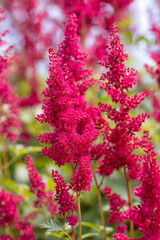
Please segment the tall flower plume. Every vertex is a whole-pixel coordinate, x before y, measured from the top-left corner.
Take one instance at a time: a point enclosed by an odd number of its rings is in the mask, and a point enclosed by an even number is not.
[[[97,138],[97,133],[94,122],[92,121],[87,103],[83,95],[80,94],[78,83],[87,80],[89,72],[82,67],[84,64],[84,56],[80,51],[77,44],[78,37],[75,37],[76,27],[75,16],[70,16],[66,29],[64,42],[60,43],[60,47],[57,56],[51,48],[50,50],[50,75],[47,81],[48,87],[43,92],[44,97],[45,95],[44,103],[42,107],[43,113],[37,116],[37,119],[42,122],[44,121],[49,123],[54,128],[54,132],[46,133],[39,135],[38,139],[45,143],[47,143],[51,146],[43,148],[43,153],[53,159],[58,166],[63,166],[66,162],[76,164],[76,168],[75,170],[83,168],[84,164],[79,167],[80,159],[85,159],[90,159],[90,153],[92,142]],[[71,42],[73,46],[71,49]],[[90,170],[88,169],[90,175]]]
[[[73,173],[69,186],[66,185],[66,188],[72,189],[79,194],[83,191],[90,190],[91,188],[92,177],[91,160],[91,150],[93,141],[97,138],[98,132],[90,114],[91,112],[84,97],[84,92],[93,80],[88,78],[91,72],[84,68],[84,63],[85,55],[80,50],[78,43],[76,17],[72,14],[69,18],[69,22],[66,27],[64,41],[59,44],[59,50],[56,55],[52,48],[49,50],[50,56],[50,75],[46,82],[48,86],[43,92],[44,97],[42,109],[43,113],[38,115],[37,118],[40,122],[47,122],[55,129],[51,132],[45,133],[39,135],[38,138],[43,143],[47,143],[49,146],[42,149],[43,154],[54,160],[56,165],[61,166],[67,163],[71,163],[72,173]],[[54,177],[55,172],[53,171],[53,177],[54,181],[58,181],[56,184],[60,184],[57,177],[58,172]],[[62,195],[60,188],[56,185],[57,193],[58,194]],[[68,216],[70,222],[73,226],[73,217]],[[67,209],[63,213],[64,216],[67,210]]]
[[[104,138],[103,144],[94,147],[93,151],[95,155],[99,158],[101,156],[100,164],[98,170],[101,175],[106,176],[110,175],[114,170],[122,167],[127,166],[129,170],[129,174],[132,179],[137,178],[138,174],[138,169],[140,169],[140,157],[137,153],[133,153],[133,149],[138,148],[138,139],[135,134],[141,130],[141,126],[145,119],[149,117],[149,113],[144,113],[140,114],[136,117],[131,116],[130,111],[131,109],[135,109],[148,94],[146,91],[131,96],[126,92],[136,84],[136,80],[135,76],[137,71],[132,68],[127,68],[124,63],[128,56],[124,51],[124,47],[122,43],[120,43],[120,39],[117,28],[114,26],[112,30],[110,44],[107,45],[107,51],[108,53],[106,59],[105,59],[99,63],[106,68],[106,73],[103,73],[100,80],[100,85],[110,96],[112,101],[116,107],[114,107],[109,104],[99,102],[99,107],[101,112],[105,112],[110,122],[114,123],[115,127],[107,126],[103,132]],[[99,155],[100,151],[102,153]]]
[[[8,53],[11,47],[10,45],[4,52],[4,54],[1,53],[0,58],[0,133],[2,136],[6,136],[10,141],[16,140],[18,135],[18,131],[16,131],[20,125],[20,123],[18,119],[18,96],[14,93],[13,88],[10,84],[8,80],[10,71],[9,69],[9,65],[10,65],[12,61],[16,60],[16,57],[9,57]],[[0,32],[0,47],[4,46],[6,44],[3,40],[2,38],[6,35],[7,31],[3,31],[5,32]],[[0,14],[2,15],[0,19],[1,22],[5,17],[4,18],[2,14],[5,12],[1,9],[0,10]]]
[[[136,239],[149,240],[147,239],[155,240],[160,238],[160,227],[159,229],[160,221],[160,215],[159,217],[160,209],[160,168],[159,163],[157,160],[157,154],[154,150],[154,147],[151,142],[151,138],[149,137],[149,133],[146,129],[142,138],[141,145],[145,153],[142,159],[142,169],[139,175],[139,181],[142,184],[134,189],[134,194],[140,198],[141,203],[129,209],[122,214],[126,219],[130,219],[138,228],[140,232],[143,232],[143,236]]]

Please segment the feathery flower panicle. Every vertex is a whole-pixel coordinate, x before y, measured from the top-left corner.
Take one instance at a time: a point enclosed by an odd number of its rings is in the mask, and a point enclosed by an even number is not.
[[[112,100],[118,107],[114,107],[109,104],[101,103],[100,101],[99,106],[101,112],[105,112],[108,118],[115,123],[115,128],[108,127],[103,130],[104,140],[101,151],[101,160],[99,160],[100,165],[98,171],[102,176],[110,175],[114,169],[118,169],[125,166],[128,166],[129,172],[130,177],[134,179],[137,178],[140,167],[140,156],[132,151],[134,149],[139,147],[138,142],[138,138],[134,135],[141,130],[141,126],[145,119],[149,117],[149,113],[144,113],[140,114],[136,117],[132,117],[130,114],[130,109],[135,109],[149,93],[145,91],[131,96],[126,92],[136,84],[136,80],[135,76],[137,72],[135,69],[125,67],[125,61],[128,56],[124,51],[124,47],[120,40],[117,28],[113,26],[111,37],[110,44],[107,45],[107,52],[108,50],[107,58],[101,61],[100,64],[106,68],[106,73],[103,73],[100,80],[101,80],[100,86],[110,95]],[[96,146],[95,147],[94,152],[96,153]],[[100,148],[100,144],[98,147],[97,148]]]
[[[9,235],[1,234],[0,236],[0,240],[15,240]]]
[[[116,227],[117,232],[120,233],[125,234],[127,231],[127,225],[123,224],[120,224],[120,225]]]
[[[79,88],[81,84],[88,84],[87,82],[90,71],[84,69],[84,55],[80,50],[78,46],[78,38],[76,34],[77,29],[75,16],[73,15],[69,17],[69,22],[66,28],[64,41],[60,43],[58,52],[56,55],[51,47],[50,51],[50,75],[46,82],[48,86],[43,92],[44,97],[42,109],[43,113],[38,115],[37,118],[40,122],[44,121],[48,123],[54,128],[53,132],[46,133],[38,135],[38,139],[43,143],[47,143],[49,146],[42,149],[43,154],[52,158],[59,167],[66,163],[70,163],[74,166],[73,170],[73,174],[70,187],[79,193],[84,190],[90,190],[92,179],[92,173],[90,161],[91,157],[91,150],[93,142],[99,135],[91,115],[92,111],[88,106],[83,94]]]
[[[25,219],[26,220],[21,220],[20,217],[21,217],[20,214],[18,207],[18,206],[21,202],[23,199],[24,198],[20,195],[16,195],[12,193],[8,193],[3,189],[1,189],[0,192],[0,226],[4,227],[3,228],[12,226],[12,230],[16,231],[18,235],[18,240],[35,240],[37,239],[36,236],[33,231],[34,230],[34,226],[29,222],[30,218],[28,215]],[[13,238],[9,235],[1,234],[0,236],[0,240],[13,240]]]
[[[62,63],[67,65],[69,69],[70,73],[73,77],[73,80],[77,82],[80,81],[86,80],[86,78],[90,76],[92,72],[91,70],[85,69],[84,68],[85,64],[86,66],[86,54],[81,51],[79,44],[80,38],[77,33],[77,18],[75,14],[71,14],[73,15],[69,15],[68,20],[69,24],[67,24],[65,29],[64,36],[64,40],[58,44],[59,46],[58,52],[57,54],[60,59],[61,59]]]
[[[1,189],[0,192],[0,225],[4,227],[7,225],[5,224],[12,224],[18,219],[19,215],[19,211],[17,206],[23,199],[23,197],[18,195],[16,195],[12,193],[8,193],[3,189]]]
[[[114,233],[113,236],[115,240],[131,240],[131,238],[128,238],[130,237],[123,235],[125,234],[119,233]]]
[[[41,1],[37,0],[7,0],[4,2],[4,6],[7,10],[11,17],[13,26],[16,30],[21,39],[20,45],[17,51],[18,55],[22,58],[17,67],[17,75],[19,78],[18,80],[25,79],[28,86],[29,93],[22,97],[19,101],[19,107],[33,106],[40,103],[39,89],[40,87],[37,65],[39,62],[45,58],[45,55],[48,48],[52,43],[53,38],[54,26],[53,20],[49,16],[47,10],[41,7]],[[44,24],[46,25],[45,21],[50,22],[50,28],[44,28]]]
[[[71,226],[75,226],[77,224],[78,220],[78,216],[74,215],[71,215],[66,218],[66,222]]]
[[[69,216],[67,216],[67,222],[72,226],[76,224],[78,220],[78,219],[75,215],[71,214],[70,216],[70,212],[73,213],[77,210],[77,205],[75,204],[75,200],[73,196],[73,195],[70,194],[69,190],[70,190],[65,181],[62,175],[61,176],[57,170],[52,170],[52,177],[56,185],[55,189],[56,189],[55,201],[57,201],[59,206],[59,213],[60,215],[64,215],[64,217],[67,213]]]
[[[16,60],[16,57],[9,57],[8,55],[9,49],[10,51],[11,46],[4,51],[4,54],[1,53],[0,58],[0,109],[0,133],[2,136],[6,136],[9,140],[13,141],[17,139],[17,135],[18,135],[16,131],[20,125],[20,123],[17,116],[18,114],[18,96],[14,93],[13,88],[9,83],[8,81],[9,73],[10,73],[9,66],[12,61]],[[3,31],[5,32],[0,32],[0,47],[1,47],[6,44],[3,40],[2,38],[6,35],[7,31]],[[3,10],[1,8],[0,14],[3,14]],[[2,16],[0,20],[1,21],[5,18]]]
[[[25,221],[19,220],[16,226],[17,229],[20,230],[20,234],[18,239],[21,240],[36,240],[37,238],[33,231],[34,231],[34,226],[32,225],[28,221],[24,220]]]
[[[157,83],[159,88],[160,86],[160,26],[153,24],[151,29],[152,33],[154,33],[155,34],[157,38],[156,51],[155,50],[150,52],[150,55],[153,60],[154,60],[155,64],[155,66],[151,66],[147,64],[145,64],[145,66],[147,71],[151,76]],[[151,91],[151,95],[153,103],[153,110],[152,114],[157,121],[160,121],[160,101],[157,94],[156,93],[157,87],[152,93]]]
[[[153,24],[151,29],[152,33],[154,33],[156,35],[157,39],[157,46],[156,44],[157,48],[156,51],[151,51],[150,55],[153,60],[155,61],[156,66],[154,67],[147,64],[145,64],[146,69],[157,82],[160,87],[160,26],[159,26],[155,24]]]
[[[137,239],[147,240],[150,239],[155,240],[160,238],[160,227],[159,229],[160,223],[160,168],[159,163],[156,158],[158,154],[154,150],[155,147],[153,146],[149,137],[149,132],[145,131],[141,142],[141,146],[144,150],[145,154],[143,155],[142,162],[142,169],[139,175],[139,181],[142,184],[134,189],[134,194],[140,198],[141,202],[140,204],[129,209],[124,212],[123,214],[126,219],[130,219],[138,228],[140,232],[143,232],[143,237]]]
[[[70,186],[75,192],[80,193],[82,191],[89,191],[91,190],[92,174],[91,163],[91,159],[86,159],[88,158],[84,157],[80,159],[80,162],[77,169],[73,174],[71,178],[70,185]]]
[[[67,0],[63,0],[59,1],[56,1],[57,3],[63,10],[66,14],[76,14],[78,21],[78,31],[81,37],[81,41],[84,49],[87,49],[88,56],[87,61],[88,59],[89,64],[95,65],[98,59],[104,58],[105,54],[105,47],[106,39],[108,39],[110,26],[120,17],[124,15],[125,9],[133,0],[113,0],[109,1],[101,0],[83,0],[79,1]],[[88,38],[91,38],[93,42],[88,44]],[[98,29],[97,33],[95,35],[95,29]]]
[[[34,164],[34,160],[28,155],[27,154],[26,161],[28,171],[29,179],[31,184],[30,189],[31,192],[37,196],[37,200],[35,201],[35,205],[36,207],[40,207],[47,206],[50,212],[54,214],[56,212],[58,208],[55,203],[54,205],[53,196],[54,195],[53,191],[50,190],[46,190],[46,184],[44,183],[42,178],[37,171]]]
[[[123,199],[122,199],[120,195],[116,193],[112,193],[112,189],[110,187],[106,187],[102,190],[104,190],[104,193],[109,201],[110,209],[109,213],[110,215],[109,219],[108,220],[109,223],[112,224],[116,223],[117,222],[122,222],[124,220],[121,213],[122,208],[126,205],[126,201]]]

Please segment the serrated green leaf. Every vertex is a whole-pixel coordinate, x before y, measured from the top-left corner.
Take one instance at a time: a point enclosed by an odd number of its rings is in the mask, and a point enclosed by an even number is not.
[[[94,229],[100,232],[101,231],[101,227],[99,225],[89,222],[82,222],[81,224],[84,226],[86,226]]]
[[[49,219],[51,220],[47,220],[40,225],[41,228],[46,228],[48,232],[49,231],[54,231],[52,232],[56,231],[60,231],[64,232],[64,231],[61,224],[54,220],[55,219]]]

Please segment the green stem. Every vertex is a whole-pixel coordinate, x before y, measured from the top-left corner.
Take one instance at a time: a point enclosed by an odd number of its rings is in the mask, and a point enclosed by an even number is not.
[[[100,211],[101,219],[103,227],[104,236],[104,240],[107,240],[107,236],[105,222],[104,214],[102,205],[102,201],[100,189],[96,178],[95,172],[93,172],[93,175],[97,189],[99,203]]]
[[[129,176],[127,167],[124,167],[124,173],[126,181],[127,190],[128,198],[128,205],[130,209],[132,206],[132,190],[130,178]],[[130,234],[131,238],[134,238],[134,225],[132,221],[130,221]]]
[[[77,192],[77,197],[78,211],[79,225],[79,240],[82,240],[82,234],[81,221],[81,210],[80,201],[80,197],[78,193]]]

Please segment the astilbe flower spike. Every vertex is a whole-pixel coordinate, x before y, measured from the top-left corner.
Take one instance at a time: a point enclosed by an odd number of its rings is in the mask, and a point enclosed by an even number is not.
[[[110,209],[109,213],[110,215],[109,220],[108,218],[108,222],[111,224],[115,224],[114,223],[118,222],[118,223],[124,220],[122,216],[121,211],[126,204],[126,201],[123,199],[122,199],[120,195],[116,193],[112,193],[112,189],[110,187],[106,187],[102,190],[104,190],[104,193],[109,201]]]
[[[63,65],[61,66],[67,65],[68,69],[68,74],[71,74],[73,81],[77,82],[77,84],[78,90],[80,94],[84,94],[84,92],[88,87],[94,83],[95,79],[91,78],[92,79],[86,79],[91,75],[92,71],[92,70],[85,69],[84,67],[86,64],[86,54],[82,52],[78,44],[78,43],[80,39],[77,33],[77,24],[78,22],[75,14],[73,14],[68,17],[68,22],[70,23],[66,25],[66,27],[64,35],[64,40],[57,45],[59,45],[59,49],[57,54],[59,58],[60,58]]]
[[[99,63],[106,68],[106,73],[103,73],[100,80],[100,86],[110,95],[112,100],[118,107],[113,107],[109,104],[99,102],[99,107],[101,112],[105,112],[107,116],[110,121],[114,122],[115,126],[114,128],[108,126],[108,129],[104,128],[103,134],[104,136],[104,143],[94,147],[93,152],[97,157],[95,159],[101,158],[99,161],[100,165],[98,171],[101,175],[106,176],[110,175],[114,170],[123,167],[127,166],[129,170],[129,174],[131,178],[135,179],[139,175],[137,175],[140,168],[140,157],[137,153],[133,153],[133,149],[138,148],[138,138],[134,135],[141,130],[141,126],[145,119],[151,116],[147,113],[140,114],[136,117],[131,116],[130,109],[135,109],[149,93],[145,91],[131,96],[126,92],[136,84],[136,80],[135,76],[137,71],[131,68],[127,68],[125,65],[125,61],[128,56],[124,51],[124,47],[122,43],[120,43],[120,39],[117,28],[113,26],[111,37],[110,44],[107,45],[107,49],[108,53],[106,58]],[[97,151],[101,152],[100,156]]]
[[[75,200],[73,196],[73,195],[70,194],[69,190],[70,190],[65,181],[62,175],[56,170],[52,170],[52,177],[54,181],[56,184],[56,190],[55,201],[57,201],[59,205],[59,214],[65,216],[67,212],[68,216],[69,215],[67,218],[67,222],[72,226],[76,224],[78,220],[78,218],[72,214],[70,216],[70,212],[74,213],[77,209],[77,205],[75,204]]]
[[[0,192],[0,225],[2,228],[3,229],[10,227],[11,227],[11,230],[17,232],[17,236],[18,235],[16,239],[21,240],[35,240],[37,239],[36,236],[33,231],[34,231],[34,227],[30,222],[30,218],[32,217],[28,216],[24,217],[24,220],[21,220],[20,211],[19,213],[18,205],[22,202],[23,198],[24,197],[20,195],[16,195],[12,193],[8,193],[3,189],[1,189]],[[0,235],[0,240],[13,240],[12,236],[3,234]]]
[[[25,220],[21,221],[23,220],[18,220],[18,222],[16,226],[17,229],[20,230],[19,240],[36,240],[37,238],[33,231],[34,231],[34,226],[28,221]]]
[[[143,236],[140,238],[136,238],[139,239],[146,240],[150,239],[152,240],[156,240],[160,239],[160,215],[159,217],[160,209],[160,168],[158,160],[156,158],[158,154],[154,151],[154,147],[151,142],[151,138],[149,136],[149,132],[145,131],[141,142],[141,146],[144,150],[145,154],[143,155],[142,162],[142,169],[139,175],[139,181],[142,184],[134,189],[134,194],[140,198],[141,202],[140,204],[129,209],[122,214],[126,219],[130,219],[138,228],[140,232],[143,232]]]
[[[20,0],[22,1],[16,0],[6,0],[4,3],[4,7],[6,8],[12,19],[12,23],[14,28],[18,33],[21,39],[21,43],[19,48],[17,49],[18,55],[22,58],[17,67],[17,75],[21,81],[21,79],[26,80],[28,85],[29,93],[22,97],[19,101],[19,106],[23,107],[28,106],[33,106],[40,103],[39,89],[40,87],[37,65],[39,61],[44,59],[44,56],[48,48],[52,42],[52,34],[55,29],[53,29],[53,22],[50,18],[47,12],[45,7],[45,9],[41,7],[41,1],[37,0]],[[50,22],[50,28],[44,30],[45,21]],[[22,13],[26,13],[22,16]]]
[[[125,9],[133,0],[111,0],[106,2],[105,0],[83,0],[79,1],[67,0],[56,1],[56,2],[64,11],[67,15],[75,13],[77,17],[78,29],[79,34],[81,37],[81,42],[84,48],[87,49],[88,57],[87,59],[90,64],[94,65],[97,59],[102,59],[105,55],[105,47],[106,39],[108,39],[109,31],[110,28],[113,23],[120,18]],[[88,40],[91,36],[93,43],[88,45]],[[94,34],[96,28],[98,33]]]
[[[28,172],[29,178],[31,186],[30,187],[30,191],[37,196],[37,199],[34,204],[35,204],[36,207],[42,207],[46,206],[52,214],[55,214],[57,212],[58,208],[54,202],[53,200],[54,196],[54,192],[50,190],[46,190],[46,185],[43,181],[42,177],[41,177],[36,169],[34,164],[34,160],[28,155],[27,154],[26,161]]]
[[[9,235],[1,234],[0,236],[0,240],[15,240]]]
[[[151,51],[150,55],[154,62],[155,62],[155,66],[151,66],[147,64],[145,64],[146,69],[147,71],[151,76],[156,81],[158,85],[158,90],[160,86],[160,26],[153,24],[151,30],[156,36],[157,38],[156,51]],[[152,114],[157,121],[159,122],[160,120],[160,101],[158,95],[157,93],[156,95],[157,88],[151,92],[151,95],[153,103],[153,110]]]
[[[131,240],[131,238],[128,238],[130,237],[123,235],[125,234],[119,233],[114,233],[113,235],[115,240]]]
[[[23,198],[22,196],[16,195],[12,193],[8,193],[3,189],[1,189],[0,192],[0,226],[1,226],[5,227],[7,223],[8,225],[13,224],[19,217],[19,211],[17,205],[18,204],[23,200]]]
[[[1,53],[0,58],[0,134],[5,137],[12,141],[16,140],[18,135],[18,131],[15,130],[20,126],[20,122],[18,119],[18,97],[14,92],[8,80],[10,71],[9,66],[12,61],[16,60],[16,57],[9,57],[8,55],[9,49],[10,51],[11,46],[5,50],[4,54]],[[5,32],[0,32],[0,47],[4,46],[6,44],[3,40],[2,37],[6,35],[7,31],[3,31]],[[5,13],[4,12],[1,8],[0,13],[1,14]],[[5,17],[1,16],[0,21],[2,21]]]
[[[92,181],[92,173],[90,161],[91,157],[91,149],[93,141],[97,138],[98,133],[96,129],[95,124],[91,116],[91,111],[88,106],[80,87],[81,83],[86,82],[86,86],[89,72],[83,68],[84,64],[84,54],[81,53],[78,47],[78,37],[76,37],[76,28],[77,30],[75,15],[69,17],[69,22],[66,28],[64,41],[60,43],[59,50],[56,56],[52,48],[50,51],[50,75],[47,81],[48,87],[43,91],[44,99],[44,103],[42,107],[43,113],[37,116],[37,119],[42,122],[44,121],[49,123],[54,128],[54,132],[46,133],[39,135],[38,139],[42,142],[51,145],[42,149],[43,154],[48,156],[55,161],[58,166],[62,166],[66,163],[71,163],[73,172],[73,174],[70,187],[79,193],[84,190],[90,190],[90,186]],[[83,173],[83,177],[79,175]],[[73,46],[71,47],[71,42]],[[84,184],[86,180],[86,185]]]

